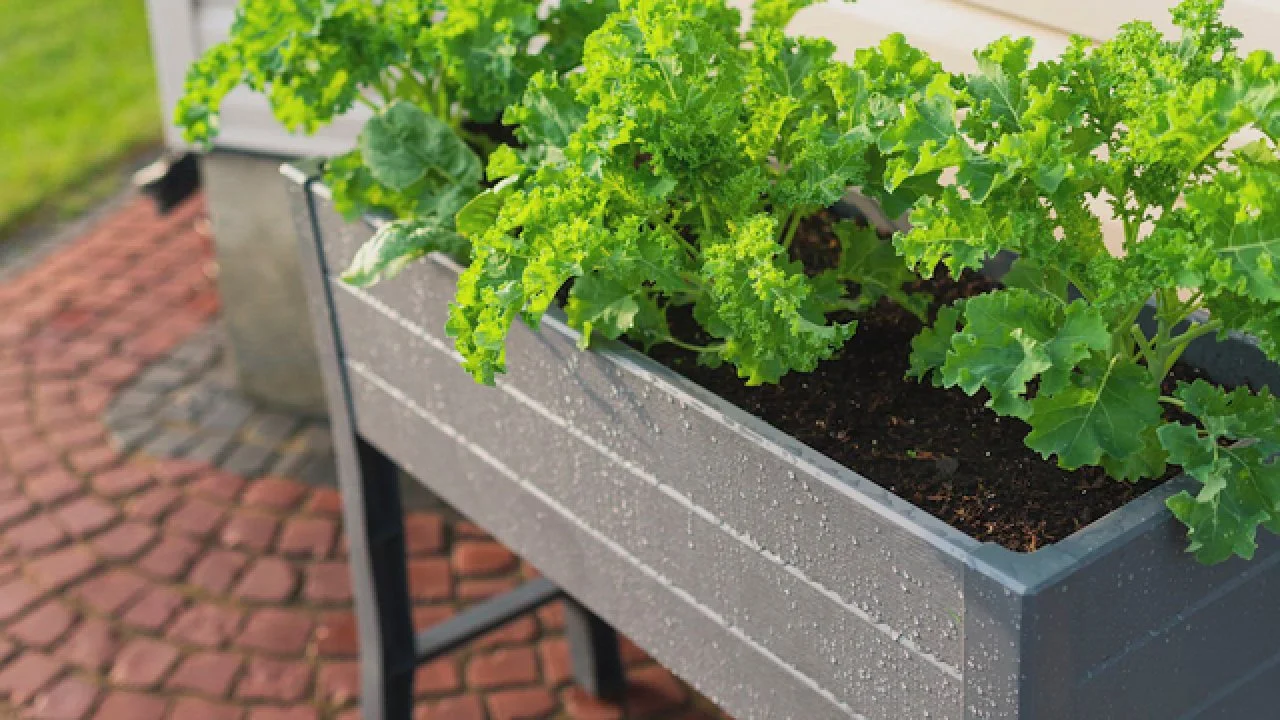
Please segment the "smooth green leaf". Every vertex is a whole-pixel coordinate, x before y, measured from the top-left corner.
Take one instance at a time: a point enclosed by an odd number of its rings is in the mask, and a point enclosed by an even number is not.
[[[589,345],[593,334],[599,334],[610,339],[616,339],[632,328],[640,311],[638,298],[641,294],[637,289],[595,274],[587,274],[577,279],[566,307],[566,313],[571,325],[583,329],[579,343],[584,349]]]
[[[511,175],[494,186],[475,196],[455,214],[455,224],[457,232],[465,237],[477,237],[481,235],[496,223],[501,209],[510,196],[514,193],[517,177]]]
[[[400,220],[383,224],[374,235],[359,249],[350,266],[342,275],[342,279],[349,284],[364,287],[372,285],[380,279],[393,277],[409,264],[431,252],[441,252],[455,256],[464,255],[467,247],[466,242],[455,233],[434,218],[417,220]]]
[[[929,300],[927,295],[907,291],[905,287],[917,278],[897,255],[890,241],[880,237],[873,226],[858,225],[850,221],[843,221],[836,224],[833,228],[841,243],[841,251],[838,273],[842,280],[859,284],[861,293],[861,301],[868,306],[874,305],[881,297],[887,297],[920,317],[924,316]]]
[[[912,340],[912,349],[907,376],[921,380],[931,376],[934,386],[945,387],[940,370],[946,361],[952,345],[952,339],[955,334],[963,316],[965,300],[962,299],[951,305],[940,308],[934,323],[927,327]]]
[[[1105,364],[1090,368],[1073,376],[1069,385],[1055,393],[1037,395],[1031,402],[1031,412],[1027,419],[1032,429],[1026,439],[1027,445],[1046,458],[1056,455],[1060,466],[1067,469],[1099,464],[1104,454],[1120,462],[1144,450],[1141,433],[1160,422],[1161,413],[1157,390],[1147,369],[1129,360],[1114,358]]]
[[[410,103],[397,102],[380,115],[369,119],[360,136],[360,150],[373,176],[390,187],[402,190],[425,178],[438,181],[440,185],[469,186],[480,182],[482,168],[479,158],[445,122]]]

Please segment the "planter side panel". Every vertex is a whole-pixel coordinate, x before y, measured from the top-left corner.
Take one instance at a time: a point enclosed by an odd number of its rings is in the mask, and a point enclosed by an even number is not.
[[[430,261],[367,294],[334,285],[352,374],[379,392],[357,397],[358,408],[378,408],[389,400],[428,411],[470,440],[460,446],[507,468],[519,468],[520,477],[583,525],[674,585],[677,596],[710,613],[754,650],[740,659],[819,687],[830,699],[826,712],[841,714],[840,705],[873,717],[958,716],[958,671],[947,660],[959,657],[960,639],[953,617],[962,614],[959,563],[932,550],[904,532],[818,479],[807,478],[793,460],[742,442],[733,425],[678,402],[600,357],[579,352],[567,335],[516,330],[510,364],[523,369],[503,382],[505,391],[477,387],[458,369],[439,328],[452,290],[452,269]],[[519,538],[503,536],[503,520],[486,518],[509,490],[455,498],[438,486],[439,472],[425,469],[418,474],[577,595],[575,584],[552,569],[556,560],[530,551]],[[801,556],[827,544],[847,551],[818,556],[829,565],[860,558],[873,572],[842,570],[865,599],[861,608],[787,561],[783,553]],[[330,267],[343,267],[357,243],[367,236],[332,216],[325,219]],[[592,606],[678,670],[681,662],[659,648],[679,645],[679,637],[647,637],[627,626],[631,606]],[[364,433],[379,444],[390,430],[361,409],[357,419]],[[724,484],[706,506],[686,494],[687,485]],[[699,659],[685,677],[716,695],[726,693],[701,676]],[[726,527],[725,510],[738,514],[748,530]],[[864,543],[848,543],[849,528],[866,530]],[[795,523],[803,527],[779,537],[775,526]],[[762,548],[769,537],[791,540]],[[768,484],[779,484],[770,503]],[[789,711],[776,717],[805,717]]]
[[[1270,536],[1263,538],[1254,561],[1233,560],[1210,568],[1195,563],[1185,552],[1185,530],[1162,510],[1163,493],[1152,493],[1119,512],[1148,520],[1125,530],[1104,552],[1093,553],[1074,571],[1045,586],[1030,599],[1033,610],[1023,653],[1036,658],[1045,671],[1035,679],[1046,689],[1033,688],[1032,697],[1053,697],[1049,689],[1068,679],[1071,717],[1198,717],[1223,703],[1246,708],[1253,701],[1244,679],[1258,676],[1280,661],[1280,613],[1275,612],[1274,598],[1280,595],[1280,543]],[[1063,544],[1065,549],[1083,551],[1089,548],[1091,530]],[[1263,717],[1274,710],[1257,704],[1246,717]]]
[[[608,609],[607,620],[648,649],[682,677],[696,678],[699,689],[741,718],[803,718],[816,720],[849,716],[814,692],[804,681],[776,667],[757,661],[757,652],[733,630],[716,621],[716,617],[684,601],[680,590],[627,555],[602,546],[601,537],[548,504],[540,492],[513,481],[511,469],[486,457],[445,423],[432,423],[411,407],[385,394],[380,386],[358,376],[351,379],[357,412],[379,447],[417,477],[423,478],[448,502],[473,513],[476,521],[493,530],[498,538],[524,553],[535,565],[593,609]]]
[[[921,650],[951,668],[962,666],[963,565],[955,553],[944,553],[877,507],[893,507],[902,517],[975,549],[979,544],[853,473],[682,380],[677,387],[651,381],[649,374],[672,375],[641,357],[641,368],[619,373],[619,361],[576,349],[571,338],[549,327],[535,335],[518,323],[507,348],[510,373],[500,381],[557,417],[567,418],[603,452],[644,470],[776,559],[819,591],[866,612],[873,621],[905,634]],[[397,279],[374,288],[369,294],[449,348],[453,346],[442,330],[453,291],[453,282],[428,282],[424,276],[452,272],[431,259]],[[325,250],[332,268],[345,268],[368,233],[325,210]],[[765,446],[735,440],[768,432]],[[573,377],[573,392],[566,393],[564,379]]]
[[[506,468],[518,468],[519,477],[584,526],[592,529],[662,576],[688,598],[757,645],[758,662],[767,665],[776,661],[823,687],[828,694],[860,713],[887,718],[921,715],[925,711],[944,718],[959,699],[958,682],[916,655],[907,652],[890,634],[870,625],[862,614],[834,601],[729,533],[703,509],[690,506],[626,464],[602,454],[570,426],[571,420],[545,414],[529,405],[518,388],[479,388],[453,366],[453,360],[427,341],[413,335],[353,294],[339,294],[337,301],[351,373],[382,389],[384,396],[427,409],[468,440],[468,447]],[[385,429],[356,414],[363,433],[377,440]],[[460,510],[479,517],[487,513],[483,505],[460,505]],[[597,608],[610,619],[626,611],[614,608]],[[528,558],[541,567],[541,557]]]

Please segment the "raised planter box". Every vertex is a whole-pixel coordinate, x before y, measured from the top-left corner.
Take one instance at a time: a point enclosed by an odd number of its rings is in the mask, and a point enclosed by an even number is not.
[[[369,291],[351,288],[334,277],[372,232],[370,224],[345,222],[330,209],[324,188],[292,169],[296,215],[316,320],[331,324],[337,341],[327,371],[345,378],[356,432],[737,718],[957,718],[1129,719],[1274,717],[1280,676],[1280,544],[1266,537],[1254,560],[1203,568],[1183,552],[1186,538],[1162,502],[1184,484],[1175,480],[1059,543],[1027,555],[976,541],[620,343],[585,354],[554,310],[537,333],[519,325],[509,338],[509,373],[493,388],[479,387],[461,370],[443,327],[458,270],[449,259],[435,256]],[[1198,357],[1239,379],[1259,370],[1251,360],[1201,353]]]

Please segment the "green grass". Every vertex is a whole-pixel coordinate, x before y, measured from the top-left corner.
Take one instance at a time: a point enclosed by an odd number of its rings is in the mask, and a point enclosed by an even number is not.
[[[18,222],[41,210],[63,215],[66,203],[81,207],[85,191],[94,194],[102,173],[118,174],[117,166],[133,153],[159,141],[161,124],[143,0],[0,0],[0,238]]]

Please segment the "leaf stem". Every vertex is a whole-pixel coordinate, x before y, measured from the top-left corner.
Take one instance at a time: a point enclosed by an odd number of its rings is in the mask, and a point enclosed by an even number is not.
[[[699,197],[695,200],[698,204],[704,225],[704,232],[708,234],[708,235],[713,234],[713,223],[709,206]]]
[[[724,343],[719,343],[703,346],[685,342],[668,334],[659,338],[657,342],[664,342],[689,351],[700,353],[717,351],[724,347]]]
[[[455,130],[461,138],[469,144],[481,151],[482,158],[489,155],[496,146],[495,142],[486,136],[482,134],[470,131],[464,127],[459,127]]]
[[[1137,324],[1130,323],[1129,327],[1131,332],[1131,337],[1136,343],[1139,355],[1145,360],[1149,368],[1153,365],[1153,350],[1150,339],[1146,337],[1141,328]]]
[[[1168,373],[1176,362],[1189,346],[1191,342],[1200,337],[1220,330],[1222,326],[1221,321],[1214,320],[1195,325],[1189,330],[1176,338],[1166,360],[1166,365],[1164,369],[1164,374]]]
[[[846,310],[857,313],[865,312],[868,307],[868,303],[861,297],[855,298],[841,297],[827,304],[827,312]]]
[[[1171,317],[1171,311],[1176,314],[1176,309],[1170,308],[1179,304],[1176,297],[1176,293],[1167,289],[1161,289],[1156,292],[1157,313],[1157,332],[1151,343],[1152,351],[1152,356],[1148,358],[1148,367],[1156,384],[1160,384],[1167,373],[1167,368],[1172,364],[1169,360],[1169,356],[1172,349],[1170,337],[1173,325],[1179,320]]]
[[[700,250],[671,224],[670,221],[656,214],[649,215],[649,221],[654,227],[663,229],[672,237],[679,242],[689,255],[691,259],[696,262],[700,260],[701,256]]]
[[[393,102],[394,95],[388,87],[383,77],[379,76],[373,81],[373,87],[382,99],[384,105],[389,105]]]
[[[805,215],[798,209],[793,211],[787,220],[781,240],[783,247],[789,250],[800,225]]]

